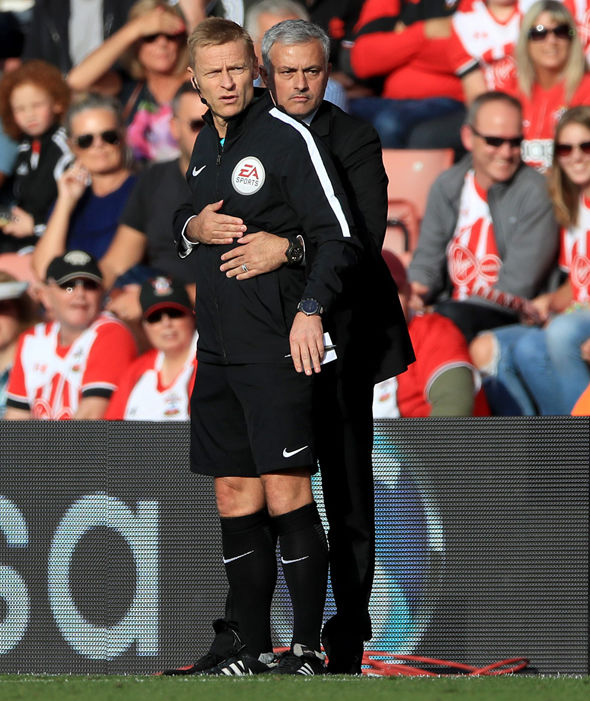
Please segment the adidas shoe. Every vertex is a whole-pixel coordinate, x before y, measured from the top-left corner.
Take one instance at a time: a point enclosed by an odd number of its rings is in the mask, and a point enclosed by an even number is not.
[[[263,653],[256,658],[246,653],[242,653],[236,656],[228,658],[208,671],[207,674],[221,676],[247,676],[266,673],[272,670],[277,666],[275,653]]]
[[[297,643],[293,645],[291,650],[282,654],[280,658],[277,666],[270,670],[271,673],[280,674],[305,675],[307,676],[322,675],[326,674],[325,659],[325,655],[303,645]]]
[[[222,619],[216,619],[212,624],[215,633],[215,637],[208,652],[197,660],[195,663],[173,669],[165,670],[159,674],[167,676],[201,674],[207,673],[220,663],[229,658],[237,655],[244,646],[238,634],[236,624]]]

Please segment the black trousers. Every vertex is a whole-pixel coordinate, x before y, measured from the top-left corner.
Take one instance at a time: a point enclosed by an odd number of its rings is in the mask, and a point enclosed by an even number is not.
[[[374,495],[372,467],[373,424],[372,415],[373,382],[360,363],[346,369],[338,360],[322,367],[322,372],[315,377],[314,396],[314,430],[328,524],[330,575],[338,616],[344,619],[351,632],[358,633],[365,640],[371,637],[369,602],[374,575],[375,557]]]

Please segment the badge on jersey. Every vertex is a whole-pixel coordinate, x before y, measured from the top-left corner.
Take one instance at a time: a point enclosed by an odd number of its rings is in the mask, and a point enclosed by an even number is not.
[[[240,160],[235,167],[232,173],[231,180],[233,188],[240,194],[245,195],[252,195],[259,191],[262,187],[265,180],[265,171],[264,167],[259,159],[253,156],[249,156]]]

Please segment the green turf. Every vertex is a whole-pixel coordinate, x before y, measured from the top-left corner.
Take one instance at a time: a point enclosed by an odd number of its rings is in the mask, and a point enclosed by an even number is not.
[[[312,679],[288,677],[264,677],[229,679],[193,677],[85,676],[0,675],[0,700],[6,701],[42,699],[46,701],[161,701],[347,701],[463,701],[529,701],[587,701],[590,697],[590,677],[536,677],[510,676],[473,678],[461,677],[427,678],[355,678],[334,676]]]

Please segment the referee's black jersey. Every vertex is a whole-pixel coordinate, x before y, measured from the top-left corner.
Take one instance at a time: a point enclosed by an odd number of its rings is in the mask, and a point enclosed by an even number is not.
[[[306,297],[315,297],[327,310],[342,288],[342,278],[358,261],[360,250],[343,188],[327,151],[306,126],[275,106],[266,92],[229,122],[223,148],[220,143],[209,112],[205,115],[206,125],[198,136],[187,173],[193,200],[179,208],[174,216],[174,231],[178,242],[190,216],[201,211],[208,204],[223,200],[222,213],[242,218],[249,233],[263,231],[284,236],[303,235],[306,242],[306,268],[283,266],[276,271],[245,280],[229,278],[219,270],[221,254],[237,245],[197,245],[191,254],[197,288],[196,305],[199,359],[207,362],[228,363],[282,362],[289,352],[289,332],[298,301]]]

